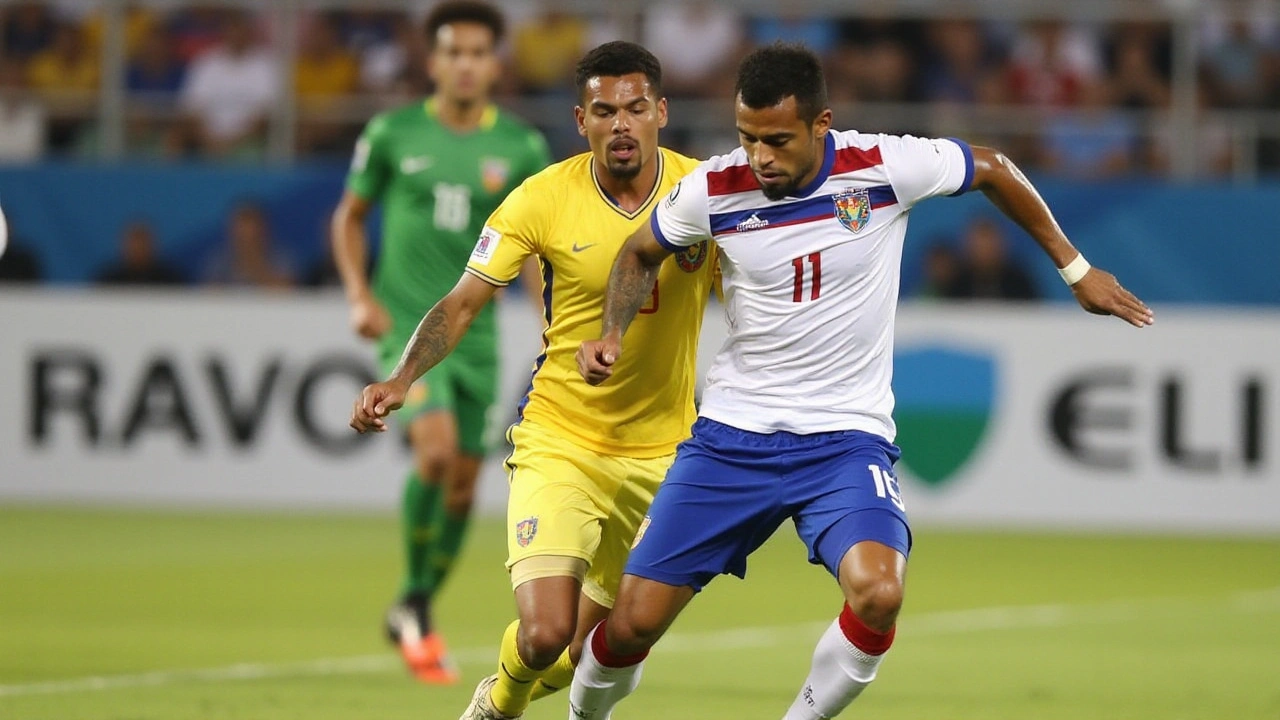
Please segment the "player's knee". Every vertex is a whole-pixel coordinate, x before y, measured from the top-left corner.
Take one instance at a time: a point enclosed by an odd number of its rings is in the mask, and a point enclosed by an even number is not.
[[[418,450],[415,454],[415,462],[421,478],[426,482],[433,484],[439,483],[450,476],[453,470],[456,459],[455,454],[447,450],[433,448]]]
[[[445,500],[445,506],[446,512],[455,517],[464,517],[470,514],[474,501],[474,488],[467,488],[465,489],[452,489],[446,493]]]
[[[609,618],[606,626],[608,646],[613,653],[620,655],[635,655],[646,651],[653,647],[660,638],[666,626],[662,619],[652,614],[642,612],[613,613]]]
[[[517,641],[521,659],[529,666],[536,669],[548,667],[558,659],[573,639],[574,631],[574,624],[571,618],[536,618],[529,620],[522,620]]]
[[[903,603],[904,593],[903,584],[895,577],[884,577],[860,583],[853,590],[852,597],[848,598],[851,609],[867,626],[879,632],[887,632],[894,624]]]

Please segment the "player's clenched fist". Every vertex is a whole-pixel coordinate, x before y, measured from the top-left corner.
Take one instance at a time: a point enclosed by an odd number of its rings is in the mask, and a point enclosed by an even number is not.
[[[372,431],[382,432],[388,429],[384,418],[403,405],[407,388],[399,383],[388,381],[367,385],[355,403],[350,424],[352,428],[361,433]]]
[[[582,342],[576,356],[579,372],[590,385],[598,385],[613,374],[613,367],[621,351],[618,341],[607,339],[590,340]]]

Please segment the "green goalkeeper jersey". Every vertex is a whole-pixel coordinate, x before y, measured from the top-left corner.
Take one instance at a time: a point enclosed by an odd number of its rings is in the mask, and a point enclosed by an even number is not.
[[[382,205],[381,246],[371,288],[393,317],[392,344],[403,346],[424,314],[456,284],[464,270],[485,221],[512,189],[550,163],[549,149],[541,133],[523,121],[490,105],[476,130],[459,133],[439,122],[432,99],[383,113],[370,120],[357,143],[346,187],[365,201]],[[487,345],[490,353],[496,336],[496,315],[491,303],[477,316],[457,349],[461,352]]]

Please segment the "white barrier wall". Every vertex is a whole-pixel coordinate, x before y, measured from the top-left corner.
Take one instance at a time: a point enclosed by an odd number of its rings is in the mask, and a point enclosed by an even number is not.
[[[916,522],[1189,530],[1280,531],[1280,313],[1158,308],[1158,325],[1141,331],[1069,308],[907,306],[900,312],[896,384],[903,459],[897,469],[909,511]],[[397,501],[408,456],[394,434],[361,439],[345,426],[358,387],[373,376],[372,351],[348,332],[344,303],[335,295],[200,294],[5,291],[0,302],[0,498],[229,506],[392,508]],[[505,352],[500,427],[512,417],[537,349],[540,326],[534,313],[515,295],[500,310]],[[486,466],[480,505],[499,513],[506,495],[498,451]],[[711,311],[703,334],[701,372],[724,334],[718,308]]]

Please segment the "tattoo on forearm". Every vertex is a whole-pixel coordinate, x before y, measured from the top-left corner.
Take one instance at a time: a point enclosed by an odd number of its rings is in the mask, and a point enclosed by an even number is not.
[[[450,313],[444,303],[437,303],[419,323],[392,376],[406,376],[411,380],[416,380],[441,361],[450,351],[453,344],[449,335]]]
[[[606,294],[603,321],[603,334],[607,335],[616,330],[624,332],[649,296],[657,277],[660,265],[649,266],[642,263],[637,256],[624,251],[612,269]]]

